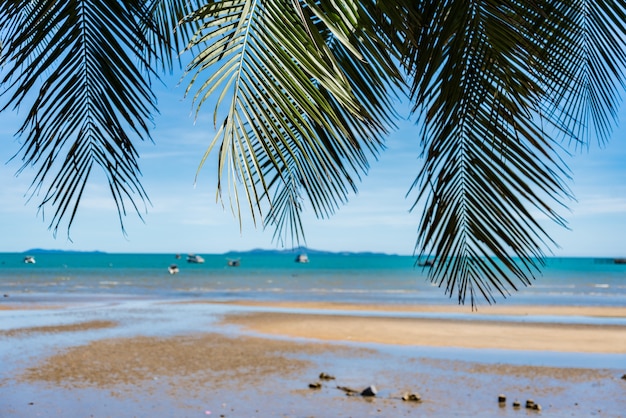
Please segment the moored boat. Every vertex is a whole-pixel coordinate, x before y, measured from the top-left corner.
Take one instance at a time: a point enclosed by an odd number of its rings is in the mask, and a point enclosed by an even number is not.
[[[434,259],[428,259],[423,261],[418,262],[418,266],[423,267],[433,267],[435,262]]]
[[[308,263],[309,261],[309,259],[307,255],[305,254],[298,254],[298,255],[295,260],[296,263]]]
[[[35,264],[36,262],[34,256],[33,256],[27,255],[29,256],[25,256],[23,261],[27,264]]]
[[[171,264],[168,268],[169,273],[172,275],[177,274],[179,271],[179,269],[177,265],[175,264]]]
[[[201,256],[193,254],[188,254],[187,257],[187,262],[192,263],[196,263],[198,264],[203,263],[206,261]]]

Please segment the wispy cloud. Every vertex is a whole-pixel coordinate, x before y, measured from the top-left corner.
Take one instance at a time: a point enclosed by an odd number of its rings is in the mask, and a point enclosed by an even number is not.
[[[578,203],[571,205],[571,210],[572,216],[578,217],[585,216],[596,216],[600,215],[624,213],[626,216],[626,197],[619,196],[615,197],[600,195],[594,196],[586,196],[579,199]]]

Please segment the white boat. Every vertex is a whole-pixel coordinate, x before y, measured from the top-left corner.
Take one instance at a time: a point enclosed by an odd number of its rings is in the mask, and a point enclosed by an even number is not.
[[[198,264],[203,263],[206,261],[201,256],[192,254],[188,254],[187,257],[187,262],[192,263],[196,263]]]
[[[34,256],[25,256],[24,259],[24,263],[29,264],[35,264],[36,262]]]
[[[177,265],[175,264],[173,264],[168,267],[169,274],[170,273],[172,275],[177,274],[179,271],[179,269]]]
[[[309,261],[309,259],[307,255],[305,254],[300,254],[296,257],[295,262],[298,263],[308,263]]]

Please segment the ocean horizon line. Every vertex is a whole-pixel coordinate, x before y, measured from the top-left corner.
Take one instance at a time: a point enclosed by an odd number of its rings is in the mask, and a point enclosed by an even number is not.
[[[300,246],[289,249],[256,248],[245,250],[228,250],[223,252],[185,251],[136,251],[126,252],[95,250],[76,250],[56,249],[34,248],[22,251],[0,251],[0,253],[31,254],[126,254],[167,255],[165,254],[182,255],[198,254],[207,255],[219,255],[223,256],[234,255],[279,255],[283,254],[292,255],[303,253],[311,255],[362,255],[381,256],[422,258],[423,259],[436,258],[436,255],[423,255],[420,257],[415,254],[408,254],[392,253],[380,251],[327,250],[315,249],[304,246]],[[562,259],[593,259],[610,262],[617,260],[626,260],[623,256],[603,255],[553,255],[543,258],[547,260]]]

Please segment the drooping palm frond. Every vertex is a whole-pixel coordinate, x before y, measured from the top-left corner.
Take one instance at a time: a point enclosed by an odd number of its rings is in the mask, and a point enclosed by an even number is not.
[[[189,65],[188,72],[192,74],[188,92],[194,91],[194,98],[199,110],[209,97],[216,97],[214,120],[219,130],[205,156],[218,144],[218,194],[223,189],[223,176],[227,175],[234,208],[241,218],[240,184],[253,217],[261,217],[265,223],[277,226],[277,237],[290,237],[297,242],[303,235],[300,215],[305,201],[319,217],[329,216],[356,188],[354,178],[367,170],[368,165],[366,152],[376,153],[383,143],[381,135],[389,124],[391,111],[387,97],[390,84],[399,83],[399,72],[390,71],[393,65],[388,56],[381,53],[383,46],[372,39],[360,41],[362,10],[357,2],[299,2],[282,0],[262,1],[212,1],[188,18],[189,22],[203,22],[189,48],[203,48]],[[375,62],[365,65],[364,56]],[[264,215],[263,206],[270,208]]]
[[[544,258],[543,249],[550,240],[531,211],[533,207],[558,223],[564,222],[553,209],[549,199],[568,196],[568,191],[561,179],[566,169],[558,158],[553,140],[536,122],[536,112],[541,106],[542,94],[529,66],[533,50],[528,38],[525,9],[532,7],[491,1],[440,1],[423,4],[422,15],[428,25],[423,27],[416,40],[417,50],[412,52],[410,64],[414,81],[412,94],[423,125],[423,140],[425,163],[414,184],[419,190],[415,203],[424,202],[425,208],[420,224],[417,247],[419,254],[435,254],[441,259],[430,271],[430,277],[463,304],[468,297],[473,305],[479,296],[492,303],[494,292],[506,297],[517,285],[510,276],[516,277],[521,284],[528,285]]]
[[[374,138],[364,143],[372,155],[377,155],[379,149],[382,145],[372,132],[383,132],[387,126],[393,126],[396,115],[392,110],[394,106],[393,100],[395,92],[403,90],[402,76],[397,65],[398,57],[389,46],[394,35],[381,31],[378,25],[381,19],[376,2],[360,2],[358,13],[358,28],[348,35],[350,44],[358,50],[358,56],[337,39],[330,37],[330,31],[323,26],[321,21],[317,22],[318,30],[325,36],[328,45],[355,94],[371,118],[364,121],[358,120],[343,111],[340,103],[336,103],[333,97],[327,97],[334,111],[342,120],[352,133],[351,141],[358,141],[358,138]],[[305,203],[310,202],[317,215],[321,217],[329,216],[336,205],[323,212],[319,210],[315,190],[301,186],[309,182],[299,174],[294,160],[288,170],[282,170],[289,175],[284,182],[280,173],[274,173],[274,197],[271,201],[271,207],[265,218],[266,225],[272,225],[275,229],[274,237],[283,242],[288,239],[293,243],[304,242],[304,228],[300,217]],[[367,168],[367,162],[360,149],[355,149],[355,154],[363,157],[360,166],[354,166],[350,161],[350,156],[343,153],[335,157],[340,165],[344,160],[357,175]],[[316,128],[320,139],[332,150],[334,146],[323,129]],[[324,15],[323,11],[317,7],[316,15]],[[350,183],[350,188],[356,192],[356,184]],[[293,177],[294,173],[299,175],[298,179]],[[332,24],[342,25],[340,21]]]
[[[146,2],[146,8],[147,30],[144,31],[147,37],[154,49],[150,51],[155,54],[150,61],[158,63],[164,71],[173,71],[175,61],[181,66],[180,58],[180,54],[188,44],[190,40],[199,28],[191,22],[184,25],[180,24],[182,20],[195,10],[198,10],[205,2],[202,0],[151,0]]]
[[[0,2],[0,36],[5,47],[3,75],[1,85],[5,101],[3,109],[23,106],[31,95],[35,97],[18,133],[24,142],[19,154],[24,162],[23,169],[31,165],[37,169],[32,185],[32,196],[45,191],[39,207],[43,210],[50,205],[54,210],[49,226],[56,232],[63,221],[67,221],[68,233],[77,211],[82,194],[95,166],[100,167],[105,174],[123,226],[122,218],[129,203],[141,217],[137,202],[147,202],[147,196],[139,181],[140,171],[132,138],[149,139],[149,125],[155,100],[150,88],[149,69],[150,45],[144,31],[155,26],[147,23],[149,15],[144,1],[37,0],[27,1],[11,0]]]
[[[562,133],[565,140],[584,146],[595,136],[600,143],[606,142],[611,134],[616,121],[618,108],[621,103],[620,92],[624,90],[625,84],[624,72],[626,64],[626,1],[585,0],[577,1],[543,2],[542,10],[550,19],[539,19],[531,29],[535,36],[531,38],[538,51],[534,63],[535,75],[542,88],[546,92],[543,113]]]
[[[462,303],[469,297],[473,305],[478,295],[493,303],[493,292],[506,296],[520,284],[529,285],[543,262],[545,248],[554,244],[541,227],[536,211],[560,224],[566,224],[554,208],[563,206],[570,193],[562,180],[568,169],[558,156],[561,151],[557,141],[563,133],[569,138],[585,140],[592,124],[600,138],[607,137],[618,100],[616,85],[623,84],[624,52],[624,4],[612,2],[575,2],[535,1],[531,2],[461,1],[421,2],[417,7],[425,23],[417,33],[404,60],[413,77],[412,98],[424,127],[423,142],[426,161],[413,186],[419,189],[415,206],[423,202],[426,208],[421,220],[416,249],[419,254],[436,254],[442,258],[429,273],[431,278]]]

